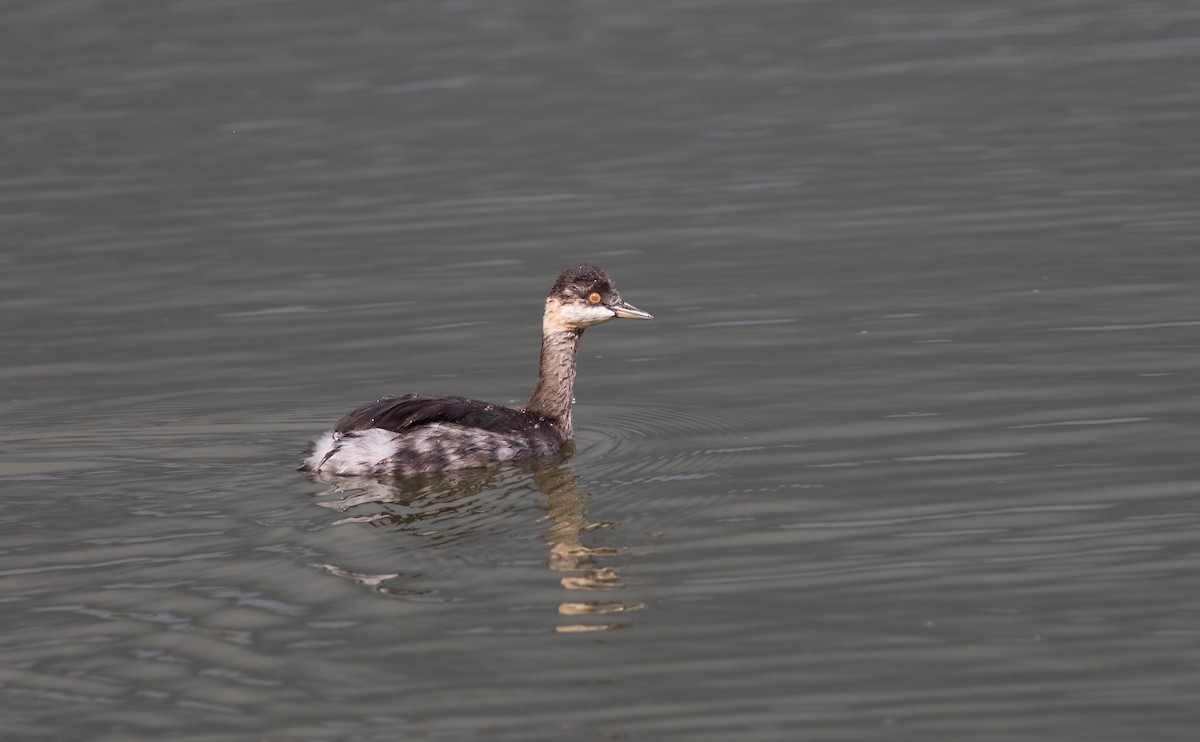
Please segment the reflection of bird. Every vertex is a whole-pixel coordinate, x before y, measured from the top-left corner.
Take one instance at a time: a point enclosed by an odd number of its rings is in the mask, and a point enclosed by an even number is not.
[[[584,329],[617,318],[652,319],[651,315],[625,303],[608,275],[597,267],[583,265],[563,272],[552,287],[544,310],[539,378],[526,406],[514,409],[461,397],[442,397],[411,394],[400,397],[386,397],[348,413],[330,430],[314,441],[302,469],[338,475],[395,476],[490,465],[498,462],[541,456],[555,452],[573,435],[572,412],[577,346]]]

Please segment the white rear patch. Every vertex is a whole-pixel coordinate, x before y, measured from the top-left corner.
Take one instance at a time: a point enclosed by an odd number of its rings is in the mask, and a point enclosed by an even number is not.
[[[379,464],[397,452],[396,440],[400,437],[397,433],[377,428],[373,428],[348,435],[337,434],[331,431],[324,434],[315,441],[312,454],[305,460],[304,465],[307,469],[341,475],[361,475],[373,473]]]

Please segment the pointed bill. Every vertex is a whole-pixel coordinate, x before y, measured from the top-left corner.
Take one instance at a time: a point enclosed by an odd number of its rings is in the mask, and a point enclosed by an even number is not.
[[[617,318],[644,319],[653,319],[652,315],[646,312],[642,311],[622,300],[622,302],[609,306]]]

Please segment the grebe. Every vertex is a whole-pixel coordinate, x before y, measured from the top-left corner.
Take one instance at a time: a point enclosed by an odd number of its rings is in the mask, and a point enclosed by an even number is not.
[[[584,329],[616,318],[653,319],[651,315],[625,302],[607,272],[587,264],[560,273],[545,302],[538,381],[525,407],[514,409],[461,397],[445,397],[410,394],[400,397],[386,397],[351,411],[312,444],[301,469],[337,475],[380,477],[398,476],[482,466],[555,453],[573,435],[572,410],[577,348]]]

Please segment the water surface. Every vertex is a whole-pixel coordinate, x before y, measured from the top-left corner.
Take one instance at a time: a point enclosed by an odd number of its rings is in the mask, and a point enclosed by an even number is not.
[[[740,739],[1190,740],[1200,719],[1200,602],[1197,597],[1200,383],[1195,124],[1200,17],[1189,3],[1020,2],[980,9],[949,3],[416,2],[369,4],[184,0],[176,3],[7,3],[0,89],[4,168],[0,186],[0,480],[0,700],[6,739]],[[597,327],[582,342],[575,449],[549,462],[398,483],[311,481],[295,470],[306,441],[351,407],[386,393],[441,392],[520,404],[533,382],[540,301],[559,270],[586,259],[611,271],[626,297],[657,320]]]

